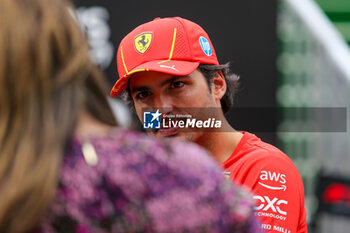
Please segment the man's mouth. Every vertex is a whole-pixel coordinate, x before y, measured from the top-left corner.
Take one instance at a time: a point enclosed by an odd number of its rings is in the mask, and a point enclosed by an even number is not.
[[[162,136],[164,137],[173,136],[177,134],[179,130],[179,127],[170,127],[172,128],[167,128],[159,129],[158,132]]]

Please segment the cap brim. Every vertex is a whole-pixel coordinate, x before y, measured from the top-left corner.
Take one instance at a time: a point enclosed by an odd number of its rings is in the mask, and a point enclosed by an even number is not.
[[[122,91],[126,89],[129,78],[135,73],[139,72],[150,71],[159,72],[179,76],[183,76],[188,75],[195,71],[198,66],[199,66],[199,62],[188,61],[168,60],[157,60],[153,61],[147,62],[136,67],[132,70],[128,72],[128,74],[118,80],[115,84],[111,91],[110,96],[115,97],[121,93]]]

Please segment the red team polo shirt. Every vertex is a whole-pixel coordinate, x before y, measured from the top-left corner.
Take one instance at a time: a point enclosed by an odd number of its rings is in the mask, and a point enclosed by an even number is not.
[[[268,232],[299,233],[303,233],[307,232],[306,217],[306,211],[304,205],[304,190],[302,180],[295,166],[288,156],[272,145],[262,142],[259,138],[252,134],[243,131],[243,136],[232,154],[222,165],[225,170],[225,174],[230,176],[230,179],[251,189],[256,202],[255,213],[261,220],[261,228]]]

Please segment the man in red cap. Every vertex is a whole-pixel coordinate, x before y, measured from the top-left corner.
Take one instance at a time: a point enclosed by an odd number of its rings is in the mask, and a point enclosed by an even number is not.
[[[268,232],[296,233],[307,232],[306,219],[306,212],[304,206],[304,189],[300,175],[290,159],[282,152],[273,146],[263,142],[256,136],[247,132],[236,131],[229,125],[224,115],[232,105],[233,95],[238,85],[238,77],[229,71],[229,64],[220,65],[213,46],[206,32],[198,25],[186,19],[177,17],[171,18],[155,19],[136,28],[125,37],[120,44],[117,55],[117,61],[119,77],[111,92],[113,98],[125,90],[125,94],[133,105],[139,118],[144,124],[144,128],[153,128],[147,132],[158,137],[175,137],[184,139],[198,144],[210,151],[213,157],[225,170],[225,175],[231,179],[251,189],[256,201],[256,214],[262,221],[261,227]],[[199,130],[205,126],[214,130]],[[171,117],[178,117],[178,121],[171,120]],[[159,121],[167,117],[167,121]],[[154,108],[154,113],[148,110]],[[202,120],[196,121],[196,117]]]

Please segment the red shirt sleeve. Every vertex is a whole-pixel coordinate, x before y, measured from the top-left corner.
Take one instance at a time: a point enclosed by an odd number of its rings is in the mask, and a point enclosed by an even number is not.
[[[251,189],[256,203],[255,211],[261,222],[261,228],[267,232],[298,233],[303,233],[307,232],[306,219],[306,211],[304,207],[304,190],[302,180],[297,170],[291,160],[281,152],[284,156],[271,154],[267,156],[259,156],[249,159],[247,163],[243,164],[240,170],[235,177],[235,181]]]

